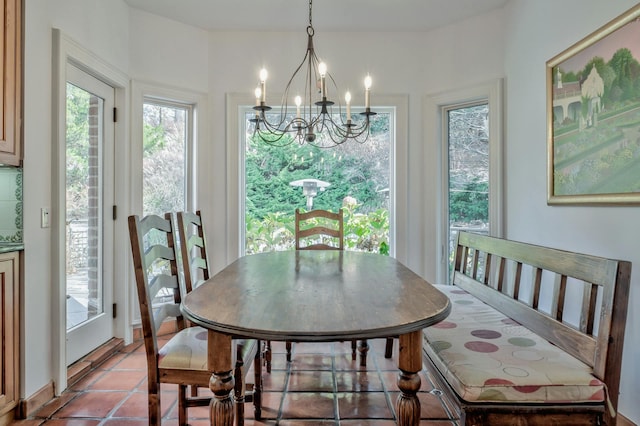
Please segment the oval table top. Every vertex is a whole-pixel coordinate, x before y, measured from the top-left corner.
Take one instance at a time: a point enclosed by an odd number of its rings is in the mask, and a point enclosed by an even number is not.
[[[191,321],[206,328],[240,337],[269,340],[322,341],[387,337],[416,331],[443,320],[450,312],[449,298],[394,258],[375,254],[346,251],[305,250],[262,253],[242,257],[196,288],[183,299],[182,312]]]

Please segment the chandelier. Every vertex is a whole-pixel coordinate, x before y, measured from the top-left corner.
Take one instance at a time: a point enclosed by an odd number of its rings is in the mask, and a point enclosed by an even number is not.
[[[313,45],[314,30],[312,22],[312,0],[309,0],[309,24],[306,29],[308,37],[307,49],[304,58],[291,77],[285,88],[280,108],[280,114],[269,113],[272,109],[266,102],[266,82],[268,74],[265,68],[259,74],[260,84],[255,90],[256,103],[254,107],[255,117],[249,120],[253,125],[253,134],[266,143],[283,146],[295,141],[301,144],[308,144],[324,148],[340,145],[348,140],[353,140],[362,144],[369,138],[370,117],[377,113],[370,111],[370,91],[372,80],[368,74],[364,80],[365,96],[365,110],[354,116],[351,113],[351,94],[347,91],[344,98],[345,103],[344,114],[342,103],[338,100],[337,106],[328,96],[338,94],[338,88],[325,63],[319,60]],[[303,90],[296,93],[293,101],[296,107],[295,117],[288,111],[293,90]]]

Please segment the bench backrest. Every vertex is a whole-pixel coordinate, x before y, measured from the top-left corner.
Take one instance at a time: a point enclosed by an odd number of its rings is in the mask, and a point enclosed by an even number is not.
[[[459,232],[456,244],[452,282],[582,361],[593,368],[593,374],[607,384],[612,402],[617,405],[624,332],[626,321],[631,268],[631,262],[608,259],[465,232]]]

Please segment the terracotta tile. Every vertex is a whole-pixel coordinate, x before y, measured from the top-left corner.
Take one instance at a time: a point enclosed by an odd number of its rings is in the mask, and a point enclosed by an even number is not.
[[[148,418],[148,397],[147,393],[132,393],[117,410],[113,413],[112,417],[121,417]]]
[[[146,372],[137,370],[123,371],[114,370],[100,377],[89,386],[88,389],[93,390],[120,390],[131,391],[137,388],[139,385],[146,377]]]
[[[261,416],[263,421],[277,419],[280,409],[281,401],[283,396],[283,392],[264,392],[262,395],[262,411]],[[245,419],[254,419],[254,414],[253,407],[249,405],[245,408]]]
[[[303,343],[299,342],[297,343],[293,343],[292,348],[292,354],[327,354],[329,355],[333,353],[333,343]]]
[[[279,391],[283,390],[287,376],[287,373],[284,371],[277,371],[273,370],[269,373],[264,372],[262,376],[263,386],[263,391]]]
[[[108,370],[112,369],[115,365],[124,359],[127,355],[127,353],[122,352],[118,352],[106,360],[99,366],[98,365],[97,369],[102,370]]]
[[[348,353],[344,353],[336,354],[334,360],[335,370],[346,370],[351,371],[360,369],[359,362],[359,356],[355,361],[353,360],[350,352]],[[373,363],[370,368],[374,367]]]
[[[282,419],[300,419],[304,418],[313,419],[331,419],[335,417],[334,398],[334,394],[330,393],[319,393],[294,392],[285,394],[282,405]]]
[[[148,426],[148,420],[145,416],[145,419],[108,419],[101,425],[108,426]]]
[[[447,412],[444,408],[440,397],[432,394],[428,392],[419,392],[418,395],[421,405],[421,419],[451,419]]]
[[[341,420],[340,423],[341,426],[357,426],[355,425],[362,426],[393,426],[397,423],[393,420],[388,420],[366,419],[359,419],[357,420]]]
[[[147,367],[147,363],[146,354],[140,353],[133,353],[129,354],[125,357],[120,358],[120,361],[111,367],[112,370],[138,370],[143,371],[146,375]]]
[[[90,419],[54,419],[46,421],[43,425],[50,426],[96,426],[100,424],[100,420]]]
[[[384,389],[378,373],[375,371],[337,371],[335,374],[338,392],[344,392],[383,391]]]
[[[87,392],[80,395],[71,401],[57,412],[54,417],[59,419],[68,418],[84,417],[99,418],[104,418],[128,396],[127,392]]]
[[[327,426],[336,424],[335,420],[283,420],[279,422],[278,421],[278,425],[283,426]]]
[[[393,414],[388,405],[387,401],[387,397],[384,392],[356,392],[352,393],[338,393],[338,400],[339,415],[341,419],[353,419],[358,418],[365,419],[369,418],[380,419],[394,419]]]
[[[290,367],[293,370],[332,370],[333,366],[333,360],[332,356],[321,354],[295,354],[292,360]]]
[[[332,372],[328,371],[292,371],[289,376],[287,391],[297,391],[320,392],[334,392],[334,376]]]

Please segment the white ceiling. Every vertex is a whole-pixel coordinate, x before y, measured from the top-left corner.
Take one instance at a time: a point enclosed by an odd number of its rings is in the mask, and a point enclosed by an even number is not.
[[[318,31],[425,31],[440,27],[503,7],[509,0],[317,0],[313,5],[313,26]],[[304,31],[308,23],[308,1],[304,0],[125,0],[131,7],[139,9],[208,30]]]

